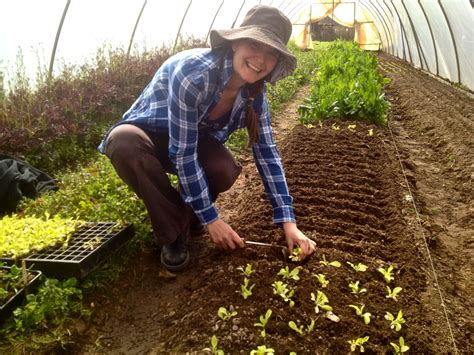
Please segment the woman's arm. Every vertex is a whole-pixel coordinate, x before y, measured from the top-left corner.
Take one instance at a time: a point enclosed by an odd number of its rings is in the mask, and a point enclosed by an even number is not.
[[[282,224],[290,253],[296,245],[301,248],[301,259],[304,259],[315,251],[315,242],[304,235],[297,227],[293,208],[292,204],[293,200],[289,192],[280,156],[273,139],[267,100],[264,97],[260,122],[260,129],[259,142],[253,145],[253,151],[257,167],[263,182],[268,197],[272,205],[273,211],[273,219],[274,223]]]

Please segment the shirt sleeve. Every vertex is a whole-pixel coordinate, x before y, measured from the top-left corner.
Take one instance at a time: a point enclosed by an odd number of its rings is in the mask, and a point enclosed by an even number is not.
[[[262,110],[259,121],[259,142],[254,144],[252,148],[257,168],[265,188],[265,190],[273,208],[273,219],[274,223],[295,222],[294,210],[292,204],[294,199],[290,196],[280,156],[273,139],[270,117],[266,96],[263,97]]]
[[[188,71],[183,68],[177,68],[170,77],[169,84],[168,109],[169,121],[169,157],[174,166],[179,179],[181,194],[184,202],[192,207],[196,215],[203,224],[208,224],[218,218],[218,213],[213,203],[209,190],[208,182],[204,171],[198,159],[197,149],[198,141],[198,105],[204,90],[204,81],[199,79],[199,75]]]

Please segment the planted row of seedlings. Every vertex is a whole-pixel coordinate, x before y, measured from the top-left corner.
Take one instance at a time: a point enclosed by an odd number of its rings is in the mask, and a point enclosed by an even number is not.
[[[315,292],[311,292],[311,300],[314,304],[314,317],[302,321],[294,319],[287,319],[288,330],[294,332],[303,338],[312,334],[319,318],[323,316],[333,322],[339,322],[338,312],[331,305],[327,290],[330,280],[325,273],[310,273],[316,286]],[[290,308],[295,308],[295,292],[297,284],[301,279],[302,266],[296,266],[292,269],[287,265],[279,270],[272,285],[271,294],[280,298]],[[402,288],[393,284],[395,280],[395,270],[393,265],[389,265],[385,268],[381,266],[376,269],[386,283],[386,291],[385,298],[396,303],[402,292]],[[251,297],[256,284],[252,282],[252,276],[256,271],[250,263],[237,268],[243,278],[240,289],[236,290],[245,301]],[[388,327],[398,333],[406,322],[401,308],[397,312],[393,313],[386,311],[384,318]],[[267,327],[275,311],[270,308],[265,313],[256,316],[256,322],[253,326],[260,329],[259,335],[264,343],[267,337]],[[352,352],[360,351],[362,353],[370,342],[370,330],[355,339],[345,339],[348,349]],[[354,310],[354,316],[358,318],[368,326],[373,315],[368,311],[369,307],[363,303],[346,305]],[[217,315],[222,321],[227,322],[238,315],[238,310],[232,305],[227,308],[222,305],[217,311]],[[394,354],[401,354],[407,352],[410,348],[401,335],[389,345]],[[347,285],[347,289],[354,295],[361,295],[370,292],[360,284],[360,280],[353,280]],[[216,354],[222,355],[226,352],[220,348],[218,335],[213,335],[210,341],[211,347],[203,350]],[[267,344],[262,344],[251,350],[250,355],[256,355],[271,354],[275,353],[275,349]],[[346,263],[355,274],[362,273],[368,271],[368,266],[362,263],[353,263],[347,260]],[[324,254],[319,262],[322,267],[342,268],[342,263],[336,260],[328,261]],[[295,263],[299,261],[299,248],[295,248],[293,254],[288,258]],[[297,354],[291,350],[290,355]]]

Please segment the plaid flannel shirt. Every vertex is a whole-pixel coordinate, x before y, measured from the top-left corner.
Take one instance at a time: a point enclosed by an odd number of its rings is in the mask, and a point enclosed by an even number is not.
[[[113,127],[123,123],[133,124],[144,129],[159,132],[169,132],[169,156],[180,182],[181,192],[183,200],[192,207],[202,224],[208,224],[218,219],[218,212],[211,198],[205,173],[197,157],[198,135],[204,131],[222,143],[226,142],[233,131],[245,127],[245,113],[248,99],[246,90],[242,89],[236,98],[229,121],[222,127],[214,127],[213,122],[208,119],[208,115],[219,100],[226,85],[230,79],[233,69],[232,52],[214,51],[207,49],[192,49],[177,54],[171,57],[162,65],[139,97],[124,115],[122,120]],[[254,100],[254,109],[260,116],[259,125],[260,141],[252,146],[255,162],[273,209],[273,219],[274,223],[294,222],[295,218],[292,204],[293,200],[289,193],[280,157],[273,139],[266,91]],[[99,146],[99,151],[104,152],[107,134]]]

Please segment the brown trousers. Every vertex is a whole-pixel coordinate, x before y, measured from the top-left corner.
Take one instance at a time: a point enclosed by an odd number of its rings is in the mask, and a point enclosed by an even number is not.
[[[106,153],[118,174],[144,202],[157,240],[160,245],[171,243],[177,238],[178,234],[187,232],[190,225],[196,217],[191,207],[186,205],[182,199],[179,192],[172,186],[166,173],[173,173],[172,164],[168,156],[168,133],[161,133],[147,132],[131,124],[121,124],[112,130],[107,140],[106,147]],[[213,200],[217,199],[219,193],[226,191],[232,186],[240,173],[242,168],[223,144],[210,137],[200,137],[198,144],[198,158],[206,175]]]

